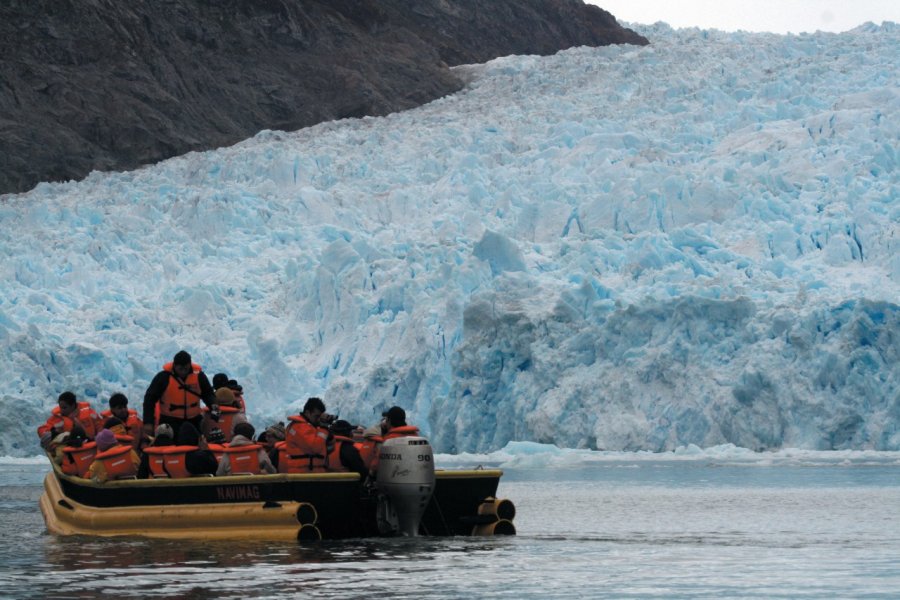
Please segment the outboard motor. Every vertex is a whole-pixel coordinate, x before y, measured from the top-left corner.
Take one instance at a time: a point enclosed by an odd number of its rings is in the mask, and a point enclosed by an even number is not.
[[[379,493],[378,516],[378,526],[382,534],[399,533],[406,536],[417,536],[420,522],[433,492],[435,481],[435,474],[432,449],[426,438],[409,436],[385,440],[380,448],[377,481]]]

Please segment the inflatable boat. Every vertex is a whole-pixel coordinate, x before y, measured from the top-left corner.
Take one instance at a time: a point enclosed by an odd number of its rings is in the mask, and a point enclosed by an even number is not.
[[[423,438],[406,437],[386,441],[381,450],[377,485],[363,486],[357,473],[320,473],[194,477],[175,479],[126,479],[102,483],[63,473],[57,464],[46,477],[39,505],[49,532],[56,535],[141,536],[180,539],[227,539],[244,538],[309,541],[393,535],[515,535],[513,502],[495,497],[502,472],[496,469],[434,470],[430,447]]]

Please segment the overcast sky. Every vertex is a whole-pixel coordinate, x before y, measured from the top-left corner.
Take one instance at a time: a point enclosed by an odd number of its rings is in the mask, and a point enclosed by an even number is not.
[[[661,20],[676,28],[689,27],[713,28],[729,31],[741,30],[754,31],[768,31],[778,33],[813,31],[819,30],[839,32],[849,30],[867,21],[878,23],[889,21],[900,23],[900,0],[587,0],[610,12],[621,22],[651,24]]]

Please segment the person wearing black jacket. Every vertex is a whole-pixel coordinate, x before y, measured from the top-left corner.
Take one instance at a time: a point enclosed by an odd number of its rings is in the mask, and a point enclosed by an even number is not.
[[[182,446],[197,446],[197,450],[188,451],[185,456],[185,466],[187,471],[192,475],[204,475],[204,474],[215,475],[218,468],[218,462],[213,452],[209,450],[206,440],[190,422],[185,422],[181,426],[178,432],[177,445]]]
[[[175,435],[171,425],[163,424],[156,429],[154,438],[149,438],[152,440],[148,447],[154,447],[173,446],[175,443]],[[146,479],[152,476],[150,465],[150,454],[141,452],[141,461],[137,475],[138,479]]]
[[[345,420],[337,420],[330,427],[331,436],[329,440],[329,470],[343,470],[360,473],[360,483],[365,481],[368,474],[368,470],[363,461],[358,450],[355,446],[352,439],[353,426]]]
[[[202,422],[201,401],[209,407],[212,418],[218,421],[218,405],[211,384],[199,365],[193,364],[190,354],[183,350],[174,355],[173,361],[163,366],[162,370],[153,378],[144,396],[143,407],[143,427],[146,435],[151,436],[155,427],[163,423],[171,425],[174,431],[178,431],[183,423],[190,422],[198,431]],[[157,405],[159,409],[158,420],[156,416]]]

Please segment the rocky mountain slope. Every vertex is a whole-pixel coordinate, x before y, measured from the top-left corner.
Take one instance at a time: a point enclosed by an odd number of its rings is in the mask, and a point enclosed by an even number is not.
[[[77,179],[94,170],[128,169],[188,152],[232,144],[263,129],[293,130],[327,120],[384,114],[413,107],[460,89],[461,83],[448,66],[485,61],[508,54],[549,54],[571,46],[619,43],[647,44],[647,39],[619,26],[611,14],[576,0],[241,0],[9,0],[0,5],[0,194],[25,191],[42,181]]]

